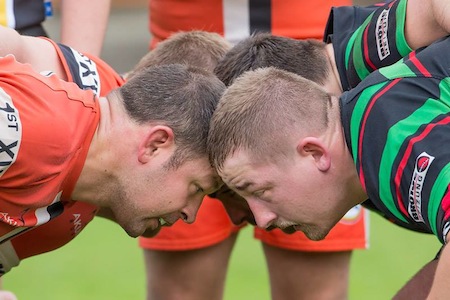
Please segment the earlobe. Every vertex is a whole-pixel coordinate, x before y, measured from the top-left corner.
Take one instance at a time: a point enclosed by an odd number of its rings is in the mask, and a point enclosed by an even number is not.
[[[328,150],[321,140],[315,137],[306,137],[299,142],[297,147],[297,151],[300,155],[305,156],[311,156],[315,164],[320,171],[324,172],[328,170],[331,166],[331,158]]]
[[[167,149],[172,146],[174,142],[174,138],[172,129],[166,126],[160,125],[153,126],[146,131],[141,140],[138,151],[138,158],[139,162],[143,163],[147,163],[154,157],[159,154],[162,150]]]

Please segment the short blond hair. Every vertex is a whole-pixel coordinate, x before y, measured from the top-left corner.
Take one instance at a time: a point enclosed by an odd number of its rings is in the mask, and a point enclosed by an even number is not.
[[[272,159],[287,153],[287,141],[295,133],[303,129],[316,133],[325,130],[329,122],[329,109],[331,105],[331,97],[317,84],[293,73],[270,67],[246,72],[231,85],[221,98],[212,119],[208,136],[208,151],[212,165],[219,170],[223,167],[224,161],[238,149],[245,150],[257,159]]]
[[[220,35],[216,33],[196,30],[196,31],[177,32],[165,40],[158,44],[155,48],[145,55],[127,76],[129,78],[133,76],[138,72],[147,67],[159,65],[172,64],[183,64],[198,67],[212,72],[219,61],[233,45]]]

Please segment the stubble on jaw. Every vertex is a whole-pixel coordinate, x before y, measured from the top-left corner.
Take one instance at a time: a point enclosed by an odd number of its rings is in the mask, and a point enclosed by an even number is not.
[[[319,241],[324,239],[328,234],[330,230],[325,230],[316,226],[312,225],[305,225],[303,224],[298,226],[300,227],[302,232],[305,234],[308,239],[315,241]]]
[[[130,237],[137,237],[142,234],[140,226],[135,226],[135,222],[134,220],[136,217],[133,212],[137,211],[133,204],[128,196],[123,184],[116,180],[116,184],[111,188],[110,196],[110,208],[114,215],[116,221],[125,231]]]

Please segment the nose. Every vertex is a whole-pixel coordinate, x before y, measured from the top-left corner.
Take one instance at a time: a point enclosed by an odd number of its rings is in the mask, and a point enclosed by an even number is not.
[[[241,210],[235,209],[228,209],[227,212],[234,225],[240,225],[247,221],[247,220],[251,219],[253,219],[248,217],[248,214]]]
[[[199,197],[197,196],[188,201],[188,205],[181,210],[180,214],[180,218],[186,223],[190,224],[194,222],[196,218],[197,213],[199,209],[203,199],[203,196]]]
[[[247,222],[254,225],[256,224],[254,218],[253,214],[245,200],[241,200],[243,201],[238,203],[236,202],[231,202],[221,201],[224,206],[230,218],[235,225],[240,225],[246,222]]]
[[[271,212],[271,210],[267,208],[264,204],[259,201],[250,199],[247,198],[247,202],[250,208],[250,209],[253,213],[255,221],[257,226],[265,229],[270,227],[275,221],[277,217],[275,213]]]
[[[208,196],[216,199],[219,201],[221,201],[227,212],[234,225],[242,225],[245,221],[255,225],[255,221],[252,213],[245,199],[232,190],[228,186],[224,186],[215,193]]]

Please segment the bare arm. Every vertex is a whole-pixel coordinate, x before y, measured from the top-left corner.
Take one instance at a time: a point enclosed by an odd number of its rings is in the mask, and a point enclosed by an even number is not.
[[[446,0],[432,0],[428,1],[420,0],[408,0],[406,16],[405,33],[407,41],[412,49],[416,49],[430,44],[438,39],[448,35],[450,31],[450,20],[445,16],[448,16],[450,12],[450,3]]]
[[[393,298],[393,300],[401,300],[422,299],[426,299],[427,295],[429,294],[438,262],[437,259],[429,262],[410,279],[397,293]]]
[[[431,300],[432,299],[447,299],[450,294],[450,286],[448,283],[450,276],[450,247],[445,246],[440,256],[437,267],[430,293],[427,299]],[[448,242],[449,237],[446,241]]]
[[[83,53],[88,53],[96,56],[100,56],[108,21],[111,0],[63,0],[61,3],[61,41],[62,43],[74,48]]]
[[[450,33],[450,2],[446,0],[431,0],[431,4],[433,13],[435,19],[441,27],[442,28],[448,33]]]
[[[48,41],[44,39],[35,37],[23,36],[19,35],[15,30],[0,25],[0,56],[2,57],[12,53],[18,62],[30,64],[36,72],[47,71],[52,71],[58,75],[61,79],[68,80],[56,51],[52,44]]]

